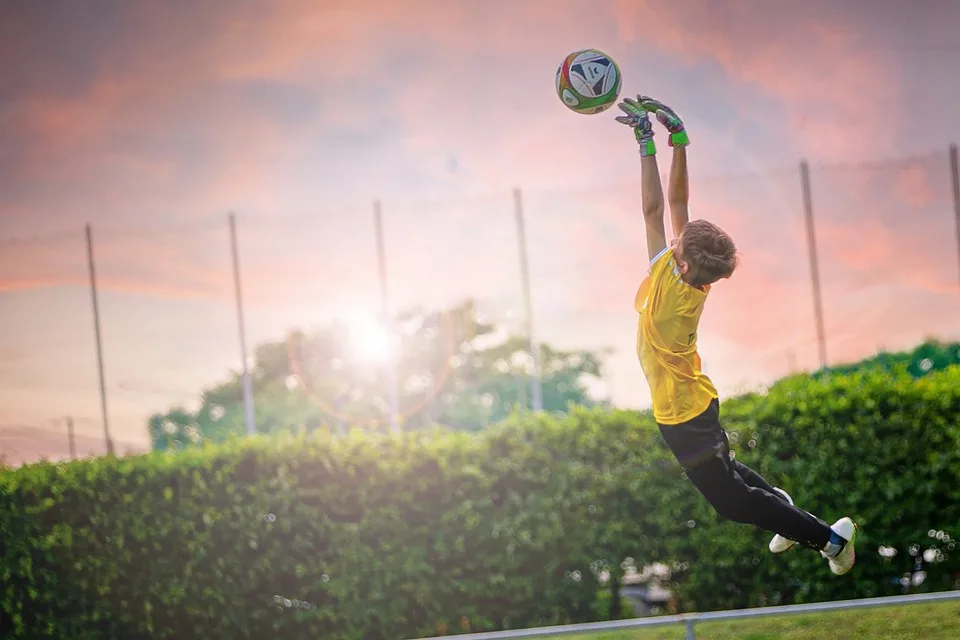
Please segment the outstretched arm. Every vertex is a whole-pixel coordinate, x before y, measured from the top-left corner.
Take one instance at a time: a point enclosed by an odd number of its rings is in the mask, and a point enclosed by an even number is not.
[[[664,214],[664,200],[658,163],[655,154],[641,157],[641,190],[643,213],[645,225],[648,254],[651,261],[666,247],[666,240]]]
[[[670,208],[674,237],[678,237],[683,228],[689,220],[688,204],[689,200],[689,185],[686,154],[686,146],[676,146],[674,148],[668,187],[668,200]]]
[[[667,198],[670,208],[674,237],[678,237],[689,219],[688,205],[689,199],[689,184],[687,167],[686,148],[689,144],[689,138],[682,121],[673,109],[661,102],[652,98],[641,96],[639,103],[647,112],[655,114],[656,118],[670,133],[668,143],[674,150],[672,159]]]
[[[645,224],[648,253],[651,262],[666,246],[666,241],[664,217],[664,197],[657,160],[652,128],[647,111],[639,102],[627,98],[617,106],[627,115],[617,117],[616,121],[631,127],[640,146],[641,166],[641,186],[642,208]]]

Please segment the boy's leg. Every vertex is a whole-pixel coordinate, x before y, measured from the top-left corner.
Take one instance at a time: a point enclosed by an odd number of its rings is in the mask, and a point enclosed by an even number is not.
[[[717,457],[687,471],[687,475],[695,486],[723,517],[740,523],[751,524],[818,551],[824,549],[831,537],[831,528],[826,522],[790,504],[775,492],[756,487],[749,486],[728,461],[724,461],[722,457]]]
[[[790,502],[771,485],[757,472],[746,465],[734,459],[729,461],[735,473],[741,477],[748,486],[762,489],[788,502]],[[726,447],[729,451],[729,440],[725,431],[720,427],[723,440],[726,444]]]
[[[786,502],[793,505],[794,503],[791,497],[782,489],[772,487],[765,479],[746,465],[735,460],[730,461],[736,474],[743,478],[748,486],[759,488],[772,493]],[[777,533],[771,540],[768,546],[770,551],[777,554],[783,553],[796,546],[796,542]]]
[[[765,479],[756,472],[744,464],[732,459],[731,464],[734,470],[744,481],[748,486],[761,489],[773,494],[785,500],[780,494],[776,492],[774,487],[769,484]]]
[[[715,400],[703,414],[682,425],[660,425],[660,431],[692,482],[722,517],[738,522],[752,524],[814,549],[822,550],[830,539],[831,529],[826,522],[791,505],[757,474],[744,465],[730,460],[729,445],[719,422],[719,403]],[[741,467],[748,478],[742,477],[738,472]]]

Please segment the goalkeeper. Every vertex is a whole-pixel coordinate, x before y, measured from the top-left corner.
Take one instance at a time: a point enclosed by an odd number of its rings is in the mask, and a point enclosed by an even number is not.
[[[739,259],[734,241],[723,230],[706,220],[689,220],[686,147],[690,142],[683,123],[673,110],[653,98],[638,96],[638,100],[626,99],[618,105],[625,114],[615,119],[631,128],[640,147],[643,212],[650,269],[634,300],[639,317],[636,349],[651,392],[654,414],[662,436],[693,484],[722,517],[745,524],[751,524],[775,534],[768,546],[773,553],[783,553],[797,544],[820,552],[836,575],[846,574],[854,565],[857,525],[847,516],[832,525],[794,506],[791,497],[783,490],[771,486],[759,474],[732,458],[726,433],[721,425],[718,394],[710,379],[702,372],[697,347],[697,330],[703,307],[713,284],[732,275]],[[667,246],[664,202],[650,113],[669,131],[668,143],[673,151],[667,196],[675,239]]]

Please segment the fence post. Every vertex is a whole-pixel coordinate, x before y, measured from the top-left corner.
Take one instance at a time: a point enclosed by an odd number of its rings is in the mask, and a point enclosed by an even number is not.
[[[530,352],[533,363],[533,370],[531,378],[531,409],[536,412],[543,411],[542,390],[540,375],[540,351],[535,339],[533,330],[532,307],[527,250],[521,190],[517,187],[514,191],[515,215],[518,238],[521,274],[521,282],[524,298],[526,326]]]
[[[956,229],[958,248],[958,259],[960,259],[960,169],[958,159],[958,148],[957,144],[951,144],[949,151],[951,176],[953,199],[956,221]]]
[[[247,435],[253,435],[256,431],[252,385],[248,363],[248,356],[245,332],[244,314],[236,228],[235,214],[231,212],[228,216],[233,268],[233,273],[237,311],[242,367],[242,389],[245,412],[245,422]]]
[[[380,286],[382,322],[388,331],[390,341],[392,346],[396,346],[396,327],[391,314],[388,291],[385,244],[382,220],[382,210],[380,200],[375,200],[373,207],[378,263],[378,273]],[[390,418],[390,431],[399,432],[399,377],[397,351],[391,347],[388,359],[387,370]]]
[[[691,618],[686,618],[685,621],[685,640],[695,640],[694,620]]]
[[[71,459],[77,459],[76,448],[74,430],[74,425],[72,416],[68,416],[66,419],[67,425],[69,450]]]
[[[100,316],[92,231],[91,225],[87,224],[85,228],[86,238],[88,268],[94,324],[95,340],[98,368],[102,419],[107,455],[114,455],[114,445],[110,434],[105,377],[105,371],[102,344]]]
[[[818,342],[820,367],[826,369],[827,361],[824,325],[819,272],[813,216],[812,199],[808,161],[801,160],[800,166],[804,213],[806,225],[814,303],[814,308]]]

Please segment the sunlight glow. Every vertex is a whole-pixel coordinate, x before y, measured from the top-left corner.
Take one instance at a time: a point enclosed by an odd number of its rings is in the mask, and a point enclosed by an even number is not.
[[[371,364],[385,363],[391,359],[395,351],[395,342],[388,329],[383,323],[374,318],[367,316],[360,316],[353,319],[350,324],[351,341],[353,353],[363,362]]]

